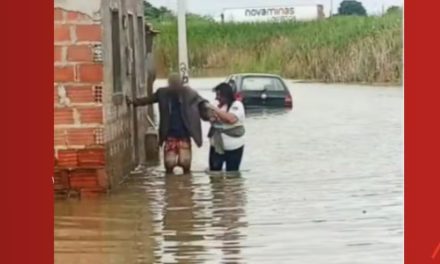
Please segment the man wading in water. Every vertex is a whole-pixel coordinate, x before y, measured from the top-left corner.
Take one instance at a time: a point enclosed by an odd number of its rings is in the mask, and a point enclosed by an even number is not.
[[[177,166],[183,167],[184,173],[190,172],[192,155],[191,154],[191,137],[199,148],[202,144],[201,118],[208,121],[208,101],[203,98],[195,91],[190,88],[183,85],[182,80],[179,74],[171,74],[168,79],[168,87],[158,89],[152,96],[134,99],[132,103],[136,106],[143,106],[155,103],[159,103],[160,124],[159,127],[159,144],[161,147],[164,142],[164,164],[167,173],[173,173],[173,169]]]

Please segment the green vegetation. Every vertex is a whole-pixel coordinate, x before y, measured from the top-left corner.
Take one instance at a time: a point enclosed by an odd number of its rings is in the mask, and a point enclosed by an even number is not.
[[[383,17],[349,16],[338,16],[319,21],[307,22],[244,24],[217,23],[198,17],[189,17],[187,24],[188,28],[188,43],[191,74],[202,75],[224,75],[234,72],[263,72],[276,73],[288,78],[334,82],[400,83],[402,75],[402,15],[398,12],[391,12]],[[167,21],[153,24],[161,32],[155,42],[155,56],[157,63],[159,75],[163,75],[172,70],[177,70],[177,24],[174,17]]]
[[[144,1],[144,13],[146,18],[150,20],[164,20],[173,17],[173,15],[172,11],[163,6],[159,7],[155,7],[150,3],[146,1]]]
[[[147,20],[154,23],[169,23],[173,22],[176,18],[175,19],[175,14],[170,10],[167,8],[163,6],[158,7],[154,7],[150,2],[144,1],[144,13]],[[203,16],[196,14],[191,13],[187,13],[187,19],[189,20],[193,20],[209,22],[213,22],[215,20],[211,17],[207,16]]]
[[[401,7],[397,6],[391,6],[387,9],[386,13],[389,14],[396,13],[403,14],[403,11]]]
[[[353,0],[345,0],[343,1],[342,1],[338,9],[338,15],[357,15],[366,16],[367,14],[366,10],[362,4],[363,3]]]

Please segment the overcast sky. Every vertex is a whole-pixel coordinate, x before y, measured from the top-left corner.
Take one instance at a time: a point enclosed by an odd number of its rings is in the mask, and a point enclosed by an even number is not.
[[[328,13],[330,9],[330,3],[333,1],[333,12],[336,13],[339,5],[342,0],[186,0],[187,2],[187,7],[189,12],[217,16],[221,13],[224,8],[251,7],[279,6],[286,5],[306,5],[323,4],[326,13]],[[403,6],[403,0],[357,0],[363,3],[364,6],[369,14],[380,14],[384,6],[385,11],[387,7],[394,5]],[[155,6],[165,6],[175,11],[177,4],[177,0],[148,0]]]

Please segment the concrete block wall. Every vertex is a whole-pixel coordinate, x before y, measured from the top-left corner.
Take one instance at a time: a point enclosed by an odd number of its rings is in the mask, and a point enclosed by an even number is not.
[[[104,72],[104,111],[105,119],[104,123],[106,140],[105,145],[107,150],[106,155],[108,173],[110,174],[111,184],[115,185],[121,180],[121,176],[127,175],[137,164],[145,162],[143,137],[147,129],[146,125],[147,107],[137,108],[136,113],[137,122],[138,126],[137,131],[137,139],[135,140],[133,121],[134,112],[132,107],[128,107],[125,102],[125,95],[133,97],[133,85],[136,86],[137,97],[146,95],[146,81],[144,41],[143,36],[139,36],[139,31],[137,20],[142,18],[142,27],[144,23],[144,18],[143,1],[135,0],[109,0],[102,2],[103,39],[103,57],[105,65],[113,65],[112,48],[113,43],[112,36],[111,10],[119,12],[119,22],[121,63],[120,67],[121,75],[121,83],[122,87],[121,92],[114,92],[113,81],[114,75],[111,67],[105,67]],[[129,16],[133,17],[134,22],[134,47],[130,41],[129,22],[130,24]],[[138,159],[135,163],[135,152],[134,145],[138,146]],[[135,75],[136,79],[133,84],[133,75]],[[135,64],[132,68],[133,59],[135,59]]]

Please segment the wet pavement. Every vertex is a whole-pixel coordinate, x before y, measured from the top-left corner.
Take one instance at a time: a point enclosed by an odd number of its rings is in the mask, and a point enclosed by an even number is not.
[[[203,170],[207,167],[208,143],[200,149],[194,148],[193,175],[164,176],[161,168],[151,168],[148,173],[132,176],[115,193],[98,199],[55,201],[55,262],[65,264],[76,263],[246,263],[357,264],[403,263],[403,93],[401,88],[345,85],[302,84],[291,84],[294,106],[294,111],[263,111],[248,114],[246,122],[246,144],[241,176],[233,175],[225,177],[204,174]],[[192,86],[209,99],[214,98],[210,91],[219,79],[194,80]],[[205,135],[208,126],[204,125]]]

